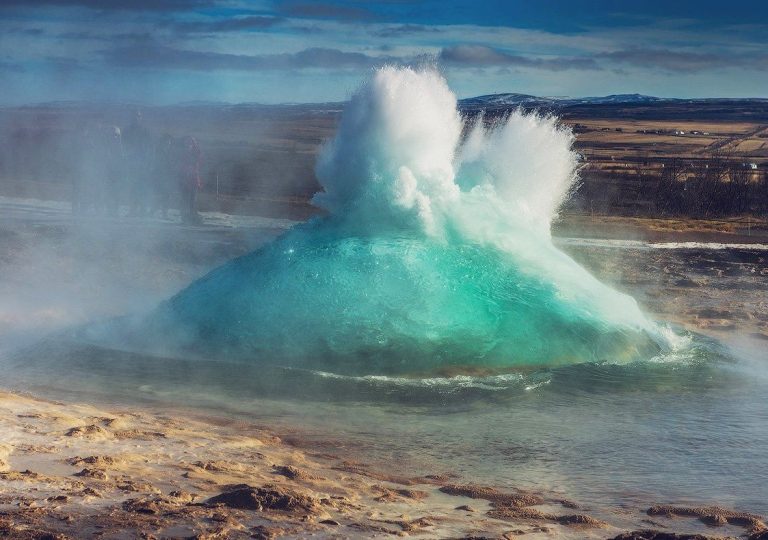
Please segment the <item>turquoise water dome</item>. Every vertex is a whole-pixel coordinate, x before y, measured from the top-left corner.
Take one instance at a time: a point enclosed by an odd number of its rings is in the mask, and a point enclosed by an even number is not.
[[[142,338],[180,353],[306,368],[351,375],[452,373],[481,370],[504,370],[595,361],[626,362],[649,357],[667,346],[657,327],[644,316],[633,299],[602,284],[552,244],[549,225],[577,180],[572,133],[553,118],[516,112],[490,126],[481,121],[466,127],[456,107],[456,98],[437,72],[391,67],[377,70],[352,98],[343,115],[336,137],[322,148],[316,174],[324,189],[313,201],[328,214],[298,226],[261,249],[218,268],[161,305],[143,325]]]

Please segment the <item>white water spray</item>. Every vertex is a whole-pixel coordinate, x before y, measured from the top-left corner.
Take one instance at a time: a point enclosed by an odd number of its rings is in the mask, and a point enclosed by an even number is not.
[[[668,343],[631,298],[602,284],[551,243],[550,222],[577,181],[572,133],[553,118],[516,112],[487,128],[480,120],[465,130],[452,93],[437,72],[390,67],[377,70],[351,99],[335,138],[323,149],[316,171],[325,191],[314,198],[330,214],[298,227],[260,250],[211,272],[159,308],[143,330],[171,348],[212,357],[239,358],[357,375],[431,372],[469,368],[508,369],[517,366],[555,365],[591,361],[628,361],[651,357]]]

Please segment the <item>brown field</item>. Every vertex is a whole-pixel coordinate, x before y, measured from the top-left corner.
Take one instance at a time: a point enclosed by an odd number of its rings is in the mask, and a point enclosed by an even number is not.
[[[589,118],[585,119],[569,119],[565,122],[574,127],[578,140],[577,145],[591,162],[598,163],[605,161],[634,163],[639,159],[646,161],[652,158],[701,158],[718,151],[726,151],[747,162],[761,162],[768,159],[768,152],[763,151],[768,140],[759,138],[768,128],[768,124],[740,122],[708,122],[646,121],[642,120]]]
[[[762,181],[768,168],[768,115],[756,101],[753,112],[749,103],[703,107],[674,103],[639,107],[593,106],[555,111],[576,133],[576,150],[583,156],[582,179],[584,186],[565,212],[631,215],[659,215],[652,201],[659,179],[672,162],[681,170],[676,178],[685,179],[700,174],[712,158],[725,159],[734,167],[743,169],[752,182]],[[314,176],[314,164],[321,144],[332,136],[340,116],[342,104],[279,106],[201,104],[169,107],[144,107],[145,123],[154,134],[195,135],[204,151],[202,200],[213,199],[230,207],[239,206],[245,211],[262,210],[277,204],[287,208],[295,205],[299,216],[312,213],[307,201],[320,188]],[[78,173],[77,155],[70,148],[86,125],[100,124],[126,126],[135,108],[130,106],[99,106],[86,104],[0,109],[0,194],[19,194],[49,191],[53,198],[67,198],[72,180]]]

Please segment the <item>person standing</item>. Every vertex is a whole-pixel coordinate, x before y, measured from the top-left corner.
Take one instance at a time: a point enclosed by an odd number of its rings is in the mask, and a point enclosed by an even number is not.
[[[202,186],[200,175],[201,157],[201,151],[198,143],[195,138],[191,136],[183,138],[180,155],[179,184],[179,189],[181,196],[181,200],[180,209],[183,223],[200,223],[201,219],[197,211],[196,204],[197,192]]]
[[[136,111],[132,123],[124,130],[123,139],[127,164],[128,186],[129,215],[138,216],[143,215],[150,209],[151,201],[150,178],[153,148],[151,134],[144,124],[141,111]]]
[[[103,158],[98,153],[100,134],[95,132],[97,127],[85,124],[73,138],[73,146],[71,150],[71,155],[78,165],[72,179],[72,212],[76,215],[84,214],[91,209],[97,208],[99,203],[98,198],[100,196],[99,179],[100,172],[98,166],[99,160]]]
[[[153,194],[153,212],[160,210],[162,219],[167,219],[167,213],[170,202],[171,194],[174,188],[173,184],[176,180],[174,176],[174,164],[176,157],[174,153],[176,146],[176,142],[170,134],[165,134],[159,139],[154,155],[152,188]]]
[[[100,172],[100,204],[110,216],[119,216],[120,196],[124,172],[125,157],[120,127],[114,126],[105,126],[103,131],[104,135],[101,141],[102,147],[100,158],[101,163]]]

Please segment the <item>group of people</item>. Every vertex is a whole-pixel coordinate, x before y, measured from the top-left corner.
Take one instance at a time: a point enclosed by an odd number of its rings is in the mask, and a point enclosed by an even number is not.
[[[184,223],[195,223],[200,221],[196,206],[197,191],[202,187],[200,175],[201,153],[199,145],[194,137],[175,138],[170,135],[154,136],[143,123],[141,113],[137,112],[131,123],[123,130],[116,126],[99,125],[85,130],[80,141],[80,157],[81,169],[73,176],[73,213],[102,212],[117,216],[122,206],[127,206],[129,216],[137,217],[159,215],[166,219],[173,196],[178,195],[178,205]]]

